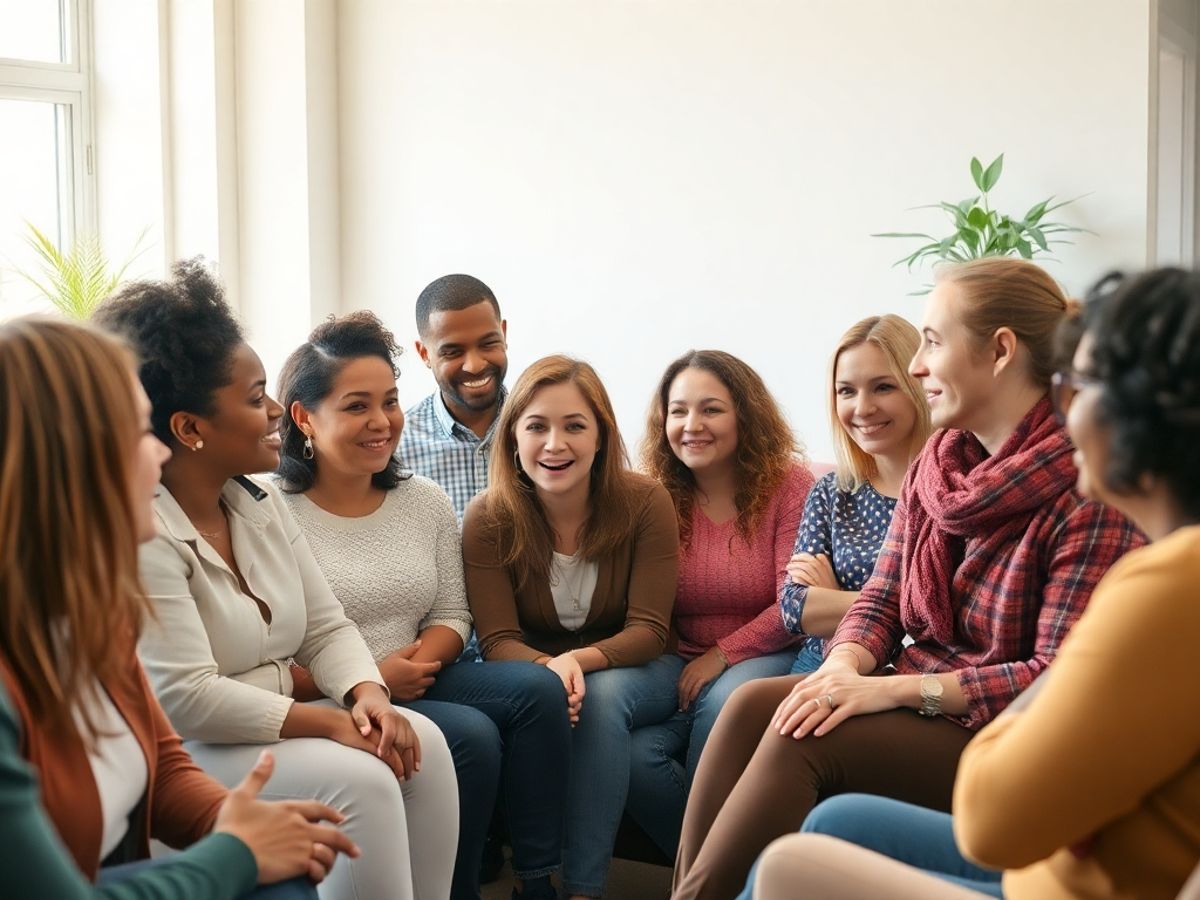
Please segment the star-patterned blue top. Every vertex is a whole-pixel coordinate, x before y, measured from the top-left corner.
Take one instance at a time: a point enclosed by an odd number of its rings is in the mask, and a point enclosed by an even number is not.
[[[819,479],[807,498],[793,553],[825,554],[830,560],[840,588],[849,591],[860,591],[871,574],[891,521],[897,499],[881,495],[868,481],[851,493],[837,488],[835,471]],[[780,608],[785,628],[794,633],[803,633],[800,624],[808,587],[788,580],[781,591]],[[805,646],[823,652],[823,639],[810,637]]]

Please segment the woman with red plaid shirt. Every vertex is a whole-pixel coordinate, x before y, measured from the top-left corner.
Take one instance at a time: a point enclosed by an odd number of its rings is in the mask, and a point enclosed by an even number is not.
[[[874,572],[828,645],[826,660],[817,673],[751,682],[731,696],[710,737],[689,800],[675,873],[674,900],[735,897],[758,853],[777,836],[794,832],[820,797],[851,791],[887,796],[948,811],[959,756],[972,734],[997,714],[1048,665],[1102,575],[1125,552],[1143,541],[1122,515],[1078,495],[1070,441],[1053,416],[1047,394],[1054,363],[1053,334],[1069,303],[1043,269],[1022,260],[991,258],[942,269],[926,306],[921,345],[909,371],[923,383],[936,432],[910,470]]]

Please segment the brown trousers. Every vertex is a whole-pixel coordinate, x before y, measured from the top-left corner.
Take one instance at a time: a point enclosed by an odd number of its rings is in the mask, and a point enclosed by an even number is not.
[[[775,710],[802,675],[752,681],[737,689],[726,703],[709,738],[699,764],[687,806],[675,872],[672,900],[732,900],[743,888],[753,862],[773,839],[797,831],[812,808],[822,799],[839,793],[859,792],[885,796],[948,812],[958,759],[973,732],[943,718],[925,718],[908,709],[851,717],[823,737],[807,736],[799,741],[767,729]]]

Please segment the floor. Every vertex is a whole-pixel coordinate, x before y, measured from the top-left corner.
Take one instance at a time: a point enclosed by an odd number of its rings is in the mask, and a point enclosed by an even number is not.
[[[606,897],[610,900],[667,900],[671,885],[671,870],[665,867],[623,860],[614,860],[610,869]],[[507,863],[496,881],[482,888],[482,900],[509,900],[512,888],[511,870]]]

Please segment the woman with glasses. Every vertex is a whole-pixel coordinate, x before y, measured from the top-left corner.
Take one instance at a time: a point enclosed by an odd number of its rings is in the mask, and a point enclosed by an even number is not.
[[[969,744],[963,754],[954,793],[954,817],[876,797],[842,796],[819,806],[805,824],[805,833],[773,843],[760,863],[754,896],[768,900],[795,896],[798,883],[813,897],[840,898],[871,896],[951,900],[991,896],[1020,900],[1133,897],[1166,900],[1198,887],[1187,879],[1200,861],[1200,722],[1191,712],[1200,706],[1200,687],[1190,655],[1176,650],[1200,642],[1200,607],[1194,592],[1200,577],[1200,479],[1194,457],[1200,438],[1200,274],[1165,268],[1125,281],[1111,276],[1095,288],[1086,315],[1087,330],[1070,368],[1056,375],[1053,399],[1074,444],[1080,494],[1123,511],[1154,543],[1124,557],[1105,577],[1047,673]],[[1161,648],[1147,667],[1146,647]]]
[[[705,749],[689,801],[676,871],[675,900],[735,897],[754,859],[772,839],[796,830],[820,797],[856,790],[948,810],[959,756],[974,732],[993,719],[1047,667],[1105,571],[1140,539],[1122,515],[1078,495],[1069,439],[1053,415],[1047,395],[1053,363],[1053,335],[1069,304],[1046,272],[1027,261],[991,258],[941,269],[926,307],[921,345],[909,368],[924,388],[936,431],[910,470],[872,576],[834,633],[823,665],[813,675],[766,679],[743,686],[727,703]]]

